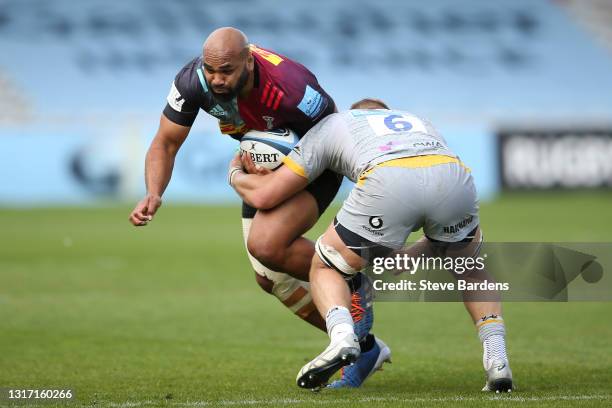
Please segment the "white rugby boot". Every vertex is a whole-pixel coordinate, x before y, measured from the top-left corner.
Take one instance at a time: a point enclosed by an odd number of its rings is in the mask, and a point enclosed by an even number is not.
[[[354,363],[360,355],[360,346],[357,336],[353,333],[347,333],[344,337],[334,343],[330,344],[323,352],[311,361],[301,368],[297,376],[296,381],[299,387],[310,389],[318,389],[326,385],[329,379],[333,374],[346,365]]]
[[[503,392],[511,392],[513,388],[512,372],[509,365],[508,361],[500,360],[493,360],[488,362],[486,370],[486,383],[482,390],[483,391],[494,392],[498,393]]]

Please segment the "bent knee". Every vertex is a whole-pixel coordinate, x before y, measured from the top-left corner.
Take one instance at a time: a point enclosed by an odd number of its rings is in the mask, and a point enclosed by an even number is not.
[[[282,264],[285,257],[286,246],[275,243],[262,237],[258,237],[258,239],[252,239],[249,237],[247,244],[247,248],[250,254],[260,262],[266,266],[270,267],[273,269]]]
[[[270,294],[271,294],[273,289],[274,283],[273,281],[264,276],[263,276],[256,272],[255,275],[257,284],[266,292]]]

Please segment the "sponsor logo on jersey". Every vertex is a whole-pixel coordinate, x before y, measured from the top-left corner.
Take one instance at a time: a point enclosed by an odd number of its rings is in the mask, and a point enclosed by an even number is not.
[[[169,106],[176,111],[181,112],[183,104],[184,104],[185,100],[180,93],[176,87],[174,82],[173,82],[170,89],[169,93],[167,97],[167,101]]]
[[[445,147],[443,144],[437,141],[429,141],[425,142],[417,142],[413,144],[413,147],[417,148],[421,147],[424,148],[428,148],[437,149]]]
[[[447,226],[443,227],[443,232],[447,234],[453,234],[458,232],[465,227],[470,224],[473,220],[473,216],[469,216],[463,220],[462,221],[450,226]]]
[[[312,119],[314,119],[320,115],[325,106],[324,102],[323,97],[318,91],[307,85],[305,91],[304,95],[297,107],[307,116]]]
[[[274,125],[273,123],[274,121],[274,117],[268,116],[262,116],[262,118],[266,123],[266,127],[269,131],[269,129],[273,129]]]
[[[378,146],[379,151],[386,152],[396,149],[396,150],[401,147],[406,145],[406,141],[390,141],[385,144],[386,145]]]
[[[227,117],[228,115],[228,113],[218,104],[216,105],[210,109],[209,113],[214,116],[217,117]]]
[[[220,129],[223,134],[233,135],[237,135],[244,134],[249,130],[244,123],[241,124],[237,126],[233,124],[229,123],[225,123],[220,121],[219,124]]]

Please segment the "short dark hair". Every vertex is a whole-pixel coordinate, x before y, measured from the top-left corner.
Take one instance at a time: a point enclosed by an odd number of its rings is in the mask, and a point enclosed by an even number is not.
[[[356,102],[351,105],[350,109],[390,109],[386,104],[386,103],[379,99],[373,98],[365,98]]]

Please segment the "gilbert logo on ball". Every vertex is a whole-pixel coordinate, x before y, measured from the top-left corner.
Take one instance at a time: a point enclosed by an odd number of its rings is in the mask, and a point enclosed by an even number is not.
[[[242,138],[240,142],[240,148],[241,154],[248,153],[255,164],[273,170],[279,167],[282,163],[283,158],[287,155],[299,140],[297,134],[288,129],[275,129],[267,131],[260,131],[252,130],[246,133]]]

